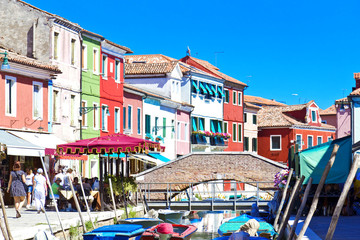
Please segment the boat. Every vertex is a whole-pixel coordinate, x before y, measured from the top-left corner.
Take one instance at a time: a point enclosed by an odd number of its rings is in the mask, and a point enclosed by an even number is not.
[[[251,237],[250,235],[249,240],[268,240],[268,238],[260,237]],[[227,240],[229,239],[231,235],[227,236],[224,236],[215,238],[212,240]]]
[[[178,211],[167,209],[161,209],[157,211],[158,215],[159,218],[161,219],[165,222],[175,224],[180,224],[181,222],[181,220],[184,214],[184,211]]]
[[[113,225],[103,226],[95,229],[90,232],[83,234],[83,240],[133,240],[137,240],[141,238],[141,234],[143,234],[145,230],[141,225],[129,224],[115,224],[117,225]]]
[[[147,229],[151,227],[159,224],[163,222],[164,221],[158,218],[128,218],[126,219],[122,219],[118,220],[118,224],[130,224],[143,225],[141,226],[145,229]]]
[[[263,218],[259,217],[253,217],[249,215],[245,214],[236,217],[228,220],[226,221],[219,227],[218,232],[221,236],[226,236],[230,235],[236,231],[240,229],[241,226],[251,219],[254,219],[259,222],[260,226],[257,232],[259,236],[261,233],[266,234],[273,236],[277,234],[275,231],[273,226],[265,221]]]
[[[154,226],[153,227],[148,229],[142,234],[141,239],[142,240],[166,239],[173,240],[186,239],[184,240],[192,239],[190,238],[193,233],[197,231],[197,227],[193,225],[172,224],[168,223],[161,223],[161,224]]]

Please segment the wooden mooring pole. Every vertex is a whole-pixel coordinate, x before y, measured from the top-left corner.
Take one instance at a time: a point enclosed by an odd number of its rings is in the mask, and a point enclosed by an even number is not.
[[[344,187],[337,204],[334,211],[331,221],[325,240],[331,240],[333,237],[340,214],[344,203],[357,171],[360,160],[360,155],[356,153],[354,161],[351,168],[347,179],[345,183]]]
[[[3,215],[6,229],[7,233],[8,239],[13,240],[13,239],[10,229],[7,216],[5,208],[4,199],[3,201],[3,196],[1,188],[0,189],[0,201]]]
[[[337,152],[339,148],[339,145],[335,144],[329,161],[328,162],[325,168],[315,193],[310,210],[306,218],[302,228],[297,238],[297,240],[301,240],[303,237],[309,225],[313,215],[317,207],[319,197],[324,184],[328,174],[335,160]]]

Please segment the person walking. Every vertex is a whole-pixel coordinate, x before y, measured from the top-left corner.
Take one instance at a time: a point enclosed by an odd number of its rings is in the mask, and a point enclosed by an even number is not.
[[[16,218],[20,218],[21,216],[20,212],[25,200],[26,193],[24,183],[25,185],[25,173],[21,170],[21,166],[19,161],[18,161],[14,163],[13,167],[13,171],[11,171],[7,190],[8,194],[11,189],[10,195],[14,198],[16,214]]]
[[[44,208],[45,206],[45,200],[47,193],[46,179],[43,175],[43,171],[40,167],[37,171],[37,173],[34,178],[34,181],[33,186],[34,190],[33,197],[34,195],[35,204],[37,211],[38,215],[41,212],[45,212]]]
[[[30,209],[31,205],[31,201],[33,188],[33,181],[34,175],[32,171],[32,169],[28,168],[26,170],[25,180],[26,179],[25,183],[27,186],[27,202],[26,209]]]

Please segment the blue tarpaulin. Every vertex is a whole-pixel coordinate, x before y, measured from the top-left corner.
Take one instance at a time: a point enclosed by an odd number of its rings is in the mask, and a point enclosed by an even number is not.
[[[313,184],[318,184],[320,180],[324,170],[329,160],[335,144],[339,144],[339,148],[336,156],[335,161],[326,179],[325,184],[345,183],[349,173],[352,160],[352,154],[351,150],[352,145],[350,136],[338,139],[303,150],[299,153],[300,165],[300,176],[304,174],[305,179],[303,184],[306,184],[311,176],[313,179]]]

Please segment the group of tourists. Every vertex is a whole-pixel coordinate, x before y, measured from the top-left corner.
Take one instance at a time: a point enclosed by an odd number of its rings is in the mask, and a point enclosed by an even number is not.
[[[36,174],[33,173],[32,169],[28,168],[26,169],[26,173],[21,170],[21,166],[19,160],[13,164],[13,171],[11,171],[7,191],[14,199],[16,214],[16,218],[21,218],[21,209],[26,201],[26,209],[30,209],[32,204],[35,205],[38,214],[45,211],[46,198],[48,194],[47,182],[42,167],[35,170]],[[73,177],[73,171],[70,167],[65,174],[61,168],[60,168],[53,180],[51,187],[55,199],[59,199],[61,190],[70,190],[70,180],[73,184],[74,190],[77,191],[80,196],[83,196],[81,186],[78,177]],[[97,178],[87,179],[88,178],[83,178],[82,184],[85,196],[89,196],[91,191],[99,189],[99,182]]]

